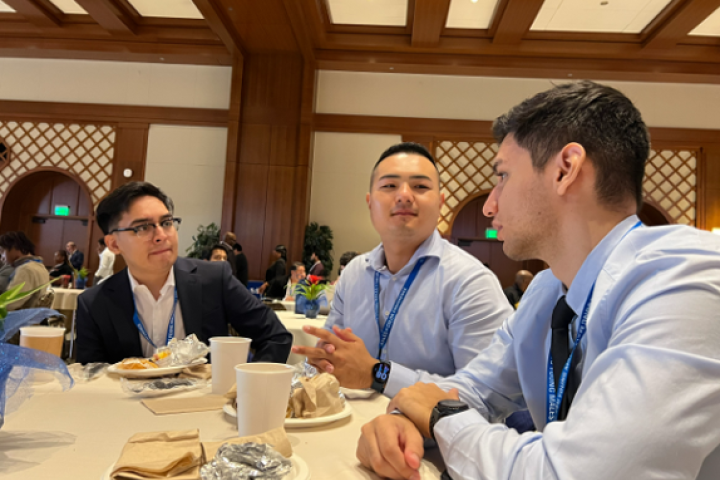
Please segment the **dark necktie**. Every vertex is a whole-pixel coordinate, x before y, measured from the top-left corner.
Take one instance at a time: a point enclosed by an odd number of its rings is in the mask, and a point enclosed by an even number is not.
[[[553,311],[552,318],[552,322],[551,355],[553,363],[553,369],[556,391],[559,387],[561,373],[570,355],[569,340],[569,327],[576,313],[567,305],[566,296],[562,296],[558,301]],[[568,380],[565,392],[562,399],[560,399],[560,408],[558,414],[558,420],[565,420],[572,400],[577,389],[577,386],[573,380],[572,365],[568,374]]]

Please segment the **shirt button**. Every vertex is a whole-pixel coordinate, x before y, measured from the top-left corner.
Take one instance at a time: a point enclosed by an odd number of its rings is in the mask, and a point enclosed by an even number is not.
[[[385,311],[384,313],[385,317],[389,316],[390,311],[389,313],[389,311]]]

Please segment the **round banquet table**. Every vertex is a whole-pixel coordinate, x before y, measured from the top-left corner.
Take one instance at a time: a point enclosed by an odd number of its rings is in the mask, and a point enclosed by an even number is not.
[[[315,327],[322,328],[327,320],[327,316],[320,315],[315,319],[308,319],[303,315],[295,313],[291,311],[274,311],[285,327],[293,336],[293,345],[308,346],[314,346],[318,339],[302,330],[303,325],[310,325]],[[304,361],[304,357],[291,352],[287,362],[289,364],[296,364]]]
[[[33,396],[7,417],[5,424],[0,431],[0,476],[5,480],[49,479],[58,480],[99,480],[103,474],[119,457],[123,447],[129,438],[136,433],[173,430],[199,429],[201,441],[220,441],[237,436],[235,419],[227,416],[220,410],[207,412],[164,415],[155,415],[140,403],[140,399],[126,395],[121,389],[119,380],[113,376],[104,376],[89,383],[78,383],[68,392],[61,392],[58,382],[40,385]],[[389,399],[376,395],[368,399],[349,400],[354,412],[351,417],[327,425],[304,429],[287,429],[288,436],[295,453],[307,463],[313,480],[360,479],[375,479],[380,478],[361,466],[355,456],[356,447],[362,425],[385,410]],[[427,449],[421,472],[423,479],[438,479],[443,468],[438,448]],[[210,387],[203,390],[176,395],[196,396],[208,394]]]

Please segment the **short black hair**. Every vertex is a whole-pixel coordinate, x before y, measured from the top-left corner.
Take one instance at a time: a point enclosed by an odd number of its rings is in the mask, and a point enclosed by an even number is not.
[[[301,262],[294,262],[291,267],[290,269],[291,273],[292,271],[296,271],[299,267],[305,267],[305,265]]]
[[[287,248],[283,245],[279,244],[281,245],[277,245],[274,250],[279,253],[280,253],[283,260],[287,261]]]
[[[16,249],[25,255],[35,255],[35,246],[22,231],[10,231],[0,236],[0,247],[4,250]]]
[[[355,251],[349,251],[342,254],[339,260],[339,265],[342,266],[347,266],[348,263],[359,254]]]
[[[372,169],[370,187],[372,187],[374,174],[379,164],[387,158],[401,153],[410,154],[415,154],[424,157],[430,161],[437,171],[437,164],[431,153],[423,145],[412,142],[403,142],[394,145],[385,150],[377,161]]]
[[[233,246],[233,250],[240,252],[242,252],[242,248],[241,244],[240,244],[236,242]]]
[[[595,189],[600,203],[611,208],[621,206],[629,196],[635,199],[638,209],[642,204],[642,184],[650,147],[649,133],[639,111],[627,97],[616,89],[590,81],[582,81],[574,83],[562,84],[527,99],[494,121],[493,133],[497,142],[501,143],[507,136],[512,134],[515,142],[530,153],[534,170],[542,171],[551,157],[555,155],[566,145],[572,142],[582,145],[597,174]]]
[[[105,235],[108,235],[112,229],[116,228],[123,214],[129,211],[133,202],[139,198],[149,196],[159,199],[167,208],[171,215],[174,211],[174,205],[171,199],[166,195],[156,186],[148,182],[142,182],[137,181],[127,183],[117,188],[101,201],[97,208],[96,215],[96,220],[99,226]]]
[[[211,259],[212,255],[214,251],[219,249],[225,251],[226,255],[229,257],[230,253],[229,248],[225,245],[218,243],[219,244],[215,244],[207,251],[206,258],[207,260]]]

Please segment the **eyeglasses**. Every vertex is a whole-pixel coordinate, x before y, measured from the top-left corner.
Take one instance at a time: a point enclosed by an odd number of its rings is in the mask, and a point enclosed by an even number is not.
[[[182,219],[177,217],[162,219],[159,224],[153,223],[146,223],[131,227],[119,229],[115,229],[109,232],[110,233],[132,231],[137,237],[146,237],[154,235],[155,229],[159,226],[166,233],[179,230],[179,227]]]

